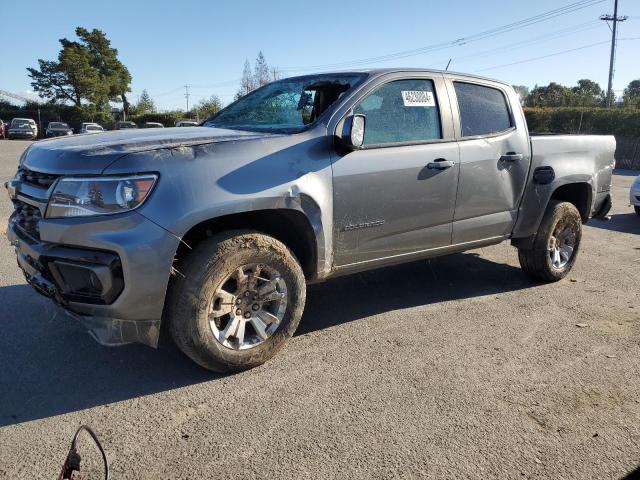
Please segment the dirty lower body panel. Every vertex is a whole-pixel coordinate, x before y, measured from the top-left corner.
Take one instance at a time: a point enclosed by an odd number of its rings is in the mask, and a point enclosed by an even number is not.
[[[141,343],[155,348],[158,344],[161,323],[161,319],[143,320],[129,320],[95,316],[84,316],[63,308],[65,314],[78,321],[86,328],[91,336],[100,344],[106,346],[119,346],[131,343]]]
[[[37,235],[12,215],[6,235],[15,248],[18,263],[28,283],[39,293],[49,298],[63,309],[66,314],[81,322],[99,343],[112,346],[135,342],[157,347],[164,302],[172,262],[179,240],[141,215],[132,214],[95,220],[93,224],[80,224],[76,221],[63,219],[48,224],[47,220],[40,220]]]

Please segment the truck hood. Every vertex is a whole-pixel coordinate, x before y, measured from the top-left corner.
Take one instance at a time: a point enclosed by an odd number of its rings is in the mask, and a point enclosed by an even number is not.
[[[222,142],[244,140],[275,136],[272,134],[203,127],[182,127],[178,128],[121,130],[87,135],[77,135],[35,142],[24,154],[21,160],[21,166],[36,171],[53,174],[100,174],[112,163],[123,156],[131,153],[183,146],[189,146]]]

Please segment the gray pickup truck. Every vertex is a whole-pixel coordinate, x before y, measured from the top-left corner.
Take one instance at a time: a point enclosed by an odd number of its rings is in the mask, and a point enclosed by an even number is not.
[[[179,348],[198,364],[215,371],[235,371],[255,367],[272,357],[293,335],[303,313],[307,283],[374,268],[449,254],[510,240],[518,250],[522,270],[539,281],[558,281],[572,268],[578,254],[583,224],[593,217],[605,218],[611,206],[610,186],[616,140],[609,136],[529,135],[518,95],[507,83],[443,71],[388,69],[303,76],[275,81],[234,102],[198,127],[118,131],[35,142],[22,156],[16,176],[6,184],[15,207],[7,232],[28,283],[83,323],[100,343],[111,345],[138,342],[157,347],[161,327],[168,330]]]

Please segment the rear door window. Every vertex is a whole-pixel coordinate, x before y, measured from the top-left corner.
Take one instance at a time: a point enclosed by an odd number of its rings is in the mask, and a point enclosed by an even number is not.
[[[463,137],[493,134],[512,128],[512,122],[506,98],[501,90],[483,85],[460,82],[454,82],[454,86],[460,113],[460,118]]]
[[[365,115],[365,132],[364,145],[379,145],[399,143],[419,143],[442,138],[440,115],[435,95],[433,81],[426,79],[412,79],[389,82],[379,87],[365,97],[354,109],[354,113]]]

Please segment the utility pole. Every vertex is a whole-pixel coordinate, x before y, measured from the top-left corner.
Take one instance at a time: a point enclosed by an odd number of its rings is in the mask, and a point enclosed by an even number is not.
[[[189,108],[189,95],[190,97],[189,90],[189,84],[185,85],[185,89],[186,107],[186,113],[188,116]]]
[[[613,85],[612,85],[614,69],[617,34],[617,23],[627,20],[628,16],[622,16],[618,17],[618,0],[614,0],[614,11],[613,15],[601,15],[599,19],[606,21],[613,21],[613,26],[611,29],[612,35],[610,59],[607,94],[607,107],[611,108],[613,100]]]

